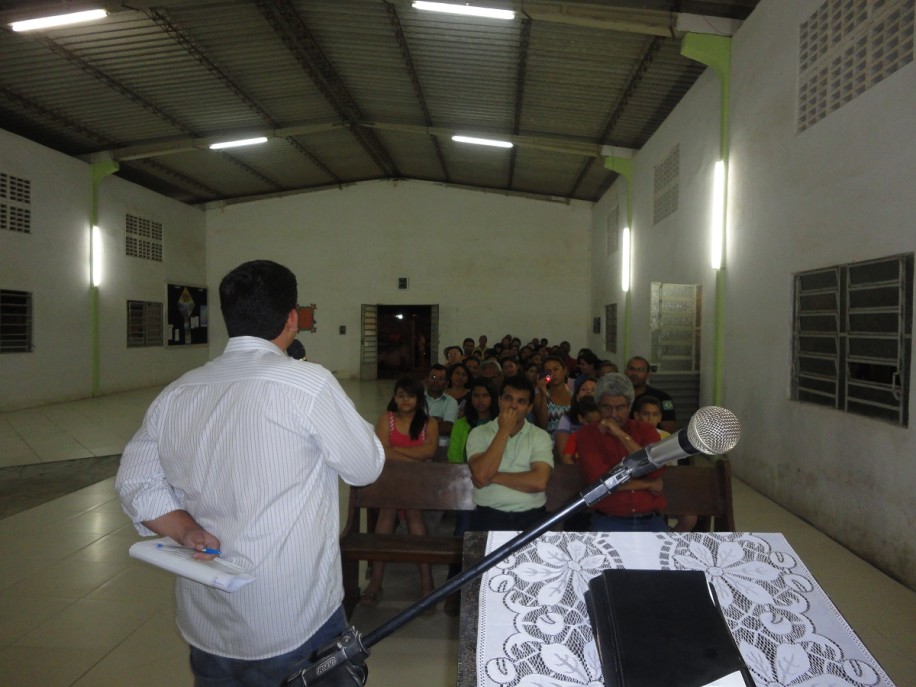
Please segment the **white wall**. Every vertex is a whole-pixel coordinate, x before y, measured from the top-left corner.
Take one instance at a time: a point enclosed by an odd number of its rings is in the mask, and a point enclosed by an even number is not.
[[[911,587],[916,587],[916,499],[912,496],[916,479],[913,374],[910,379],[911,429],[790,400],[792,275],[800,271],[916,250],[912,216],[916,215],[916,63],[908,65],[802,133],[796,133],[797,26],[821,4],[818,0],[791,3],[763,0],[733,40],[728,232],[725,280],[724,404],[743,420],[743,441],[731,454],[735,474]],[[707,266],[707,225],[712,165],[718,153],[719,84],[708,69],[635,160],[635,276],[632,342],[637,351],[648,345],[647,300],[642,294],[651,280],[703,283],[703,401],[711,399],[714,275]],[[662,161],[675,141],[681,144],[680,197],[678,213],[651,228],[652,167]],[[617,257],[606,267],[593,257],[593,270],[605,270],[592,287],[593,298],[611,297],[618,291]],[[626,192],[620,181],[596,207],[596,214]],[[597,216],[593,225],[593,245],[602,240]]]
[[[103,393],[163,384],[204,363],[209,357],[209,345],[126,348],[126,300],[165,302],[167,283],[206,287],[205,215],[202,210],[169,199],[112,175],[102,180],[99,201],[99,223],[104,236],[105,279],[100,291],[100,384]],[[125,215],[129,214],[160,222],[163,230],[163,262],[156,262],[126,256]],[[208,302],[216,297],[208,292]]]
[[[370,182],[344,188],[229,206],[207,211],[207,246],[209,285],[215,297],[221,276],[243,261],[262,258],[284,263],[297,274],[300,304],[316,303],[317,333],[300,333],[310,358],[341,376],[359,375],[360,304],[440,305],[440,351],[447,344],[460,344],[464,337],[487,334],[492,342],[507,332],[529,339],[536,335],[582,342],[590,329],[589,302],[588,233],[590,203],[565,204],[452,188],[425,182],[406,182]],[[225,328],[218,323],[212,332],[213,354],[218,354],[226,340]],[[409,277],[409,290],[397,290],[397,277]],[[347,335],[338,335],[339,325],[347,325]]]
[[[0,171],[31,180],[31,233],[0,231],[0,288],[32,292],[33,304],[33,353],[0,355],[0,411],[90,396],[92,392],[89,266],[89,223],[91,184],[90,165],[0,130]],[[209,353],[207,346],[181,350],[158,348],[126,349],[126,300],[165,301],[165,281],[205,285],[204,213],[112,176],[103,180],[99,196],[99,223],[103,233],[103,282],[99,293],[100,383],[102,393],[162,384],[207,360]],[[163,264],[125,257],[125,212],[136,214],[163,222],[165,252]]]
[[[33,308],[33,353],[0,354],[0,409],[32,405],[52,399],[78,398],[89,394],[91,383],[89,362],[90,351],[88,258],[90,183],[88,165],[0,130],[0,171],[31,181],[31,233],[0,231],[0,288],[31,292]]]

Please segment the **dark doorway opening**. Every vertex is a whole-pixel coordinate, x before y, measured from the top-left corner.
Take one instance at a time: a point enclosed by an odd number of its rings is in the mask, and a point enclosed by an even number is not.
[[[378,354],[377,369],[379,378],[395,378],[408,375],[420,377],[425,376],[431,361],[432,321],[432,306],[426,305],[378,305]]]

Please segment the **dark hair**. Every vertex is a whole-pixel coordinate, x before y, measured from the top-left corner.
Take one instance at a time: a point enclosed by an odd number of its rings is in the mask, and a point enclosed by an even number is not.
[[[589,381],[595,382],[597,385],[597,380],[593,377],[586,377],[580,376],[576,381],[575,388],[569,410],[567,411],[567,415],[574,424],[578,422],[577,419],[582,412],[579,401],[578,394],[581,386],[584,382]],[[588,398],[594,398],[594,396],[584,396],[581,400],[584,400]]]
[[[534,402],[534,387],[530,380],[523,374],[519,374],[505,379],[500,390],[500,394],[504,393],[505,389],[508,387],[521,391],[527,391],[529,395],[529,404]]]
[[[470,372],[469,368],[462,362],[452,364],[452,365],[447,368],[446,377],[448,387],[451,387],[451,380],[453,372],[459,368],[463,368],[467,376],[467,380],[464,388],[470,389],[473,376]]]
[[[648,395],[640,397],[636,402],[633,409],[634,414],[642,410],[645,405],[656,405],[661,412],[662,408],[662,405],[659,399],[654,396]]]
[[[394,397],[399,389],[404,391],[407,395],[415,397],[417,401],[415,414],[410,425],[409,433],[411,440],[417,440],[428,421],[427,405],[424,384],[418,380],[408,377],[404,377],[396,381],[392,394],[392,398],[387,407],[387,411],[392,412],[397,412],[397,404]]]
[[[230,337],[251,336],[271,341],[282,333],[289,314],[297,305],[297,285],[295,275],[287,268],[272,261],[259,260],[243,263],[224,276],[219,286],[220,308]]]
[[[288,356],[297,360],[301,360],[305,358],[306,352],[304,345],[298,339],[294,339],[287,349],[286,351]]]
[[[600,360],[597,355],[590,351],[578,355],[577,361],[584,361],[588,364],[596,368],[600,362]]]
[[[451,345],[444,348],[444,355],[447,359],[448,355],[448,352],[453,349],[454,349],[458,350],[460,354],[463,354],[463,349],[459,346],[455,345]]]
[[[446,366],[442,364],[437,363],[432,365],[431,365],[429,369],[428,374],[435,370],[447,371],[447,370]]]
[[[599,408],[596,399],[592,396],[587,396],[582,398],[580,403],[578,403],[578,412],[577,416],[574,420],[574,424],[579,424],[579,417],[584,417],[587,413],[594,412],[599,412]]]
[[[468,337],[463,340],[463,343],[471,342],[472,344],[475,343],[473,338]]]
[[[478,387],[483,388],[489,393],[491,398],[490,407],[490,420],[494,419],[499,415],[498,394],[491,380],[484,378],[477,378],[470,386],[472,395],[474,389]],[[471,427],[476,427],[480,419],[477,411],[473,406],[472,400],[469,398],[465,405],[465,417]]]
[[[567,370],[564,360],[558,356],[551,354],[544,358],[541,363],[542,367],[549,361],[553,361],[559,364],[563,369],[565,373]]]

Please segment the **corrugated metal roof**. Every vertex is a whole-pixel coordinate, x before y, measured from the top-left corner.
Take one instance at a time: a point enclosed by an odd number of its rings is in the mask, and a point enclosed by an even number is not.
[[[403,1],[363,0],[140,0],[106,3],[113,12],[101,22],[32,34],[12,33],[5,22],[60,2],[0,2],[0,117],[5,128],[74,156],[109,155],[120,162],[122,175],[187,203],[222,201],[384,178],[412,178],[563,198],[597,200],[614,178],[596,156],[602,144],[638,149],[659,126],[704,68],[681,56],[672,5],[686,13],[706,15],[712,28],[724,18],[745,19],[757,0],[654,0],[486,2],[520,10],[515,21],[505,22],[419,12]],[[515,150],[482,148],[453,143],[451,132],[516,138]],[[262,132],[272,138],[267,145],[216,152],[206,149],[207,142]]]

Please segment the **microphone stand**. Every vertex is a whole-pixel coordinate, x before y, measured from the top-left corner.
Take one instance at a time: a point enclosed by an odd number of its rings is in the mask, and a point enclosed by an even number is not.
[[[366,683],[368,672],[365,662],[372,646],[415,618],[431,606],[444,599],[553,527],[584,508],[595,504],[625,482],[657,469],[659,466],[650,463],[631,461],[627,458],[614,469],[581,491],[559,510],[516,536],[412,605],[400,612],[366,635],[362,635],[354,626],[350,626],[334,643],[318,651],[313,664],[288,678],[284,684],[307,686],[323,684],[335,687],[360,687]]]

